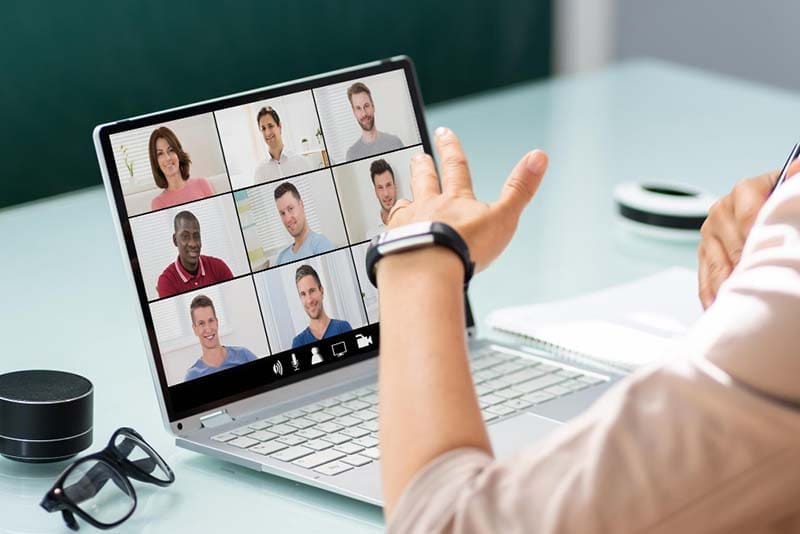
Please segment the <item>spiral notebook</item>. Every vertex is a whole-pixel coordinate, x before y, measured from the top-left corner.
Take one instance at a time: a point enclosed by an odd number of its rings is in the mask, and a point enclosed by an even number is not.
[[[565,358],[609,367],[627,372],[658,361],[668,354],[676,339],[683,335],[703,311],[697,295],[697,280],[695,272],[684,268],[675,267],[638,280],[577,297],[553,302],[500,309],[491,313],[487,320],[488,324],[497,330],[523,337],[532,345],[545,348]]]

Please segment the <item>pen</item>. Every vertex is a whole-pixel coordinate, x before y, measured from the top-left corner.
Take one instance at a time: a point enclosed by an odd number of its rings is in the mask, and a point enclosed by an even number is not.
[[[800,154],[800,143],[796,143],[791,150],[787,159],[779,175],[777,180],[770,193],[771,194],[784,182],[787,177],[788,170],[791,164]]]

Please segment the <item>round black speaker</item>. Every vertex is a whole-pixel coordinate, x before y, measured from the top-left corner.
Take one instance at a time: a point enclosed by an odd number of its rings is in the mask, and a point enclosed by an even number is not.
[[[0,375],[0,455],[15,460],[27,462],[46,462],[59,461],[72,457],[92,444],[93,413],[93,385],[89,380],[77,374],[48,370],[25,370]]]

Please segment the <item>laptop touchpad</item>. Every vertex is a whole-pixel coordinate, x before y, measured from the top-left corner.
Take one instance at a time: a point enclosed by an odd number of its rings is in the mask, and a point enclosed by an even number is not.
[[[562,424],[553,420],[528,413],[523,413],[519,415],[492,425],[488,429],[490,438],[496,458],[502,459],[508,457],[541,439],[560,426]]]

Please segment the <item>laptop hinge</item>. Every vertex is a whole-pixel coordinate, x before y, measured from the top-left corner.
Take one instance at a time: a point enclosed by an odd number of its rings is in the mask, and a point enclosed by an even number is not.
[[[213,428],[218,427],[226,423],[233,422],[234,420],[228,413],[226,409],[223,409],[200,417],[201,426],[205,428]]]

